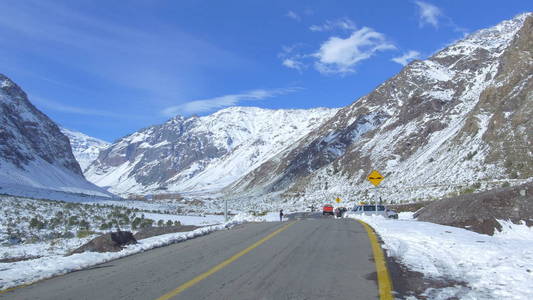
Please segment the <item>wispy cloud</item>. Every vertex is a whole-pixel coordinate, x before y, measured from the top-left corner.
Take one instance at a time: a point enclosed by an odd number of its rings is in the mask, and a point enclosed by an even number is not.
[[[347,38],[331,37],[321,45],[319,50],[312,55],[318,60],[315,63],[315,67],[320,73],[327,74],[343,74],[355,72],[355,66],[361,61],[369,58],[379,51],[391,50],[396,48],[393,44],[386,39],[384,35],[368,27],[364,27],[355,31]]]
[[[83,108],[78,106],[67,105],[53,101],[45,99],[39,96],[31,95],[29,97],[33,103],[40,107],[51,110],[66,113],[82,115],[91,116],[107,117],[116,118],[121,118],[126,116],[118,114],[112,112],[87,108]],[[130,114],[128,118],[132,117]]]
[[[289,46],[283,46],[281,52],[277,55],[282,61],[282,65],[288,68],[297,70],[300,72],[308,68],[308,64],[304,62],[304,61],[308,55],[304,55],[296,53],[295,52],[296,49],[302,46],[301,44],[297,44]]]
[[[302,71],[307,67],[304,63],[300,61],[295,58],[286,58],[282,61],[282,65],[289,68],[297,70],[301,72]]]
[[[183,115],[188,115],[212,111],[216,109],[237,105],[239,103],[243,101],[256,101],[296,92],[302,88],[297,87],[291,88],[267,89],[258,89],[245,92],[238,94],[232,94],[206,99],[190,101],[176,106],[172,106],[167,108],[162,111],[162,114],[166,116],[173,116],[178,114]]]
[[[414,59],[416,59],[420,57],[420,53],[418,51],[410,50],[402,55],[391,59],[392,61],[402,65],[404,66],[408,64],[408,62]]]
[[[290,18],[299,22],[301,21],[301,16],[293,11],[291,10],[289,10],[285,16]]]
[[[419,11],[419,23],[420,27],[422,27],[427,24],[431,25],[436,28],[438,28],[439,24],[439,17],[443,15],[441,9],[434,5],[426,2],[420,1],[416,1],[414,2],[417,6]]]
[[[422,1],[414,1],[418,11],[419,17],[419,26],[423,27],[426,25],[430,25],[437,29],[441,26],[451,27],[454,31],[463,33],[465,36],[468,31],[466,28],[457,25],[449,16],[445,15],[441,9],[435,5]]]
[[[328,20],[322,24],[320,25],[313,25],[308,28],[312,31],[319,32],[323,32],[332,31],[337,29],[349,31],[352,31],[356,29],[355,23],[349,19],[347,18],[339,18],[341,19],[332,20]]]
[[[142,92],[145,99],[174,99],[182,95],[192,84],[192,76],[201,76],[202,72],[226,66],[245,65],[247,61],[214,45],[182,31],[178,28],[169,26],[147,15],[140,27],[124,25],[108,14],[92,14],[84,10],[82,4],[73,4],[69,1],[60,2],[28,0],[29,1],[11,1],[0,9],[0,38],[10,42],[1,44],[0,55],[9,57],[8,61],[22,60],[28,56],[56,65],[69,71],[103,81],[107,84],[123,87]]]

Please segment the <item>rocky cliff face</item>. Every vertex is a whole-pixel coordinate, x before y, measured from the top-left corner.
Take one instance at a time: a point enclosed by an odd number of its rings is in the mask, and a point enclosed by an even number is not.
[[[6,76],[0,74],[0,193],[22,193],[28,189],[53,190],[107,196],[109,195],[85,180],[79,165],[73,156],[68,138],[63,134],[55,123],[31,104],[23,90]]]
[[[429,198],[460,190],[471,185],[483,185],[503,179],[526,179],[532,177],[532,127],[530,118],[533,105],[532,96],[532,22],[532,14],[524,14],[489,29],[482,30],[442,50],[425,61],[413,61],[398,74],[378,87],[374,91],[341,110],[330,120],[301,140],[296,147],[287,149],[248,174],[225,191],[236,198],[241,193],[258,195],[283,192],[283,197],[321,202],[339,195],[355,201],[369,198],[370,184],[364,179],[372,169],[376,169],[386,176],[380,194],[383,200],[396,201]]]
[[[93,182],[101,186],[110,186],[113,191],[120,193],[150,193],[168,191],[184,193],[191,192],[216,192],[233,182],[282,150],[291,147],[294,142],[315,129],[334,114],[337,110],[329,109],[297,110],[273,110],[245,107],[234,107],[219,111],[209,116],[185,118],[178,116],[161,125],[153,126],[139,131],[121,139],[100,153],[99,158],[86,170],[86,176]]]
[[[6,76],[0,74],[0,116],[2,124],[0,128],[0,155],[5,163],[10,163],[20,168],[22,168],[30,162],[37,159],[41,159],[47,162],[64,168],[76,174],[81,175],[81,170],[72,153],[69,141],[61,132],[56,124],[31,104],[23,90]]]

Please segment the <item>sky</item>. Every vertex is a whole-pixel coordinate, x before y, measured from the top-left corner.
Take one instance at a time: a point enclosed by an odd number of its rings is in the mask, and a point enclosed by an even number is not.
[[[65,0],[61,1],[2,0],[0,12],[0,72],[15,81],[28,95],[31,102],[60,125],[110,142],[150,125],[162,123],[176,115],[206,115],[229,106],[253,106],[275,109],[302,109],[318,107],[342,107],[354,102],[397,73],[411,60],[427,58],[437,51],[477,30],[495,25],[524,12],[533,11],[533,2],[517,0],[423,1],[336,1],[332,0],[304,1],[212,0],[150,1],[146,0],[114,1]]]

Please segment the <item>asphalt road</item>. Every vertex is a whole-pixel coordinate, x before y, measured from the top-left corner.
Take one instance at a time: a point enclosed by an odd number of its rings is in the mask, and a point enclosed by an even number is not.
[[[172,299],[353,299],[377,299],[378,295],[372,251],[365,229],[356,221],[348,219],[335,219],[314,214],[291,215],[289,222],[257,223],[239,225],[230,230],[216,232],[202,237],[113,261],[85,270],[50,279],[0,295],[0,299],[157,299],[188,282],[189,287],[175,295]],[[270,238],[243,254],[244,250],[270,236]],[[222,268],[213,270],[223,262],[227,262]],[[237,252],[242,255],[230,260]],[[284,229],[272,236],[277,229]]]

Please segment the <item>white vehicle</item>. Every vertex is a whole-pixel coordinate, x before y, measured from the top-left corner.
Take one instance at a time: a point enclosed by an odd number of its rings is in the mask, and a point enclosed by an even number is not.
[[[389,209],[384,205],[379,205],[365,204],[363,205],[358,205],[354,207],[350,213],[350,214],[355,215],[379,215],[383,216],[387,218],[398,219],[398,214],[394,211]]]

